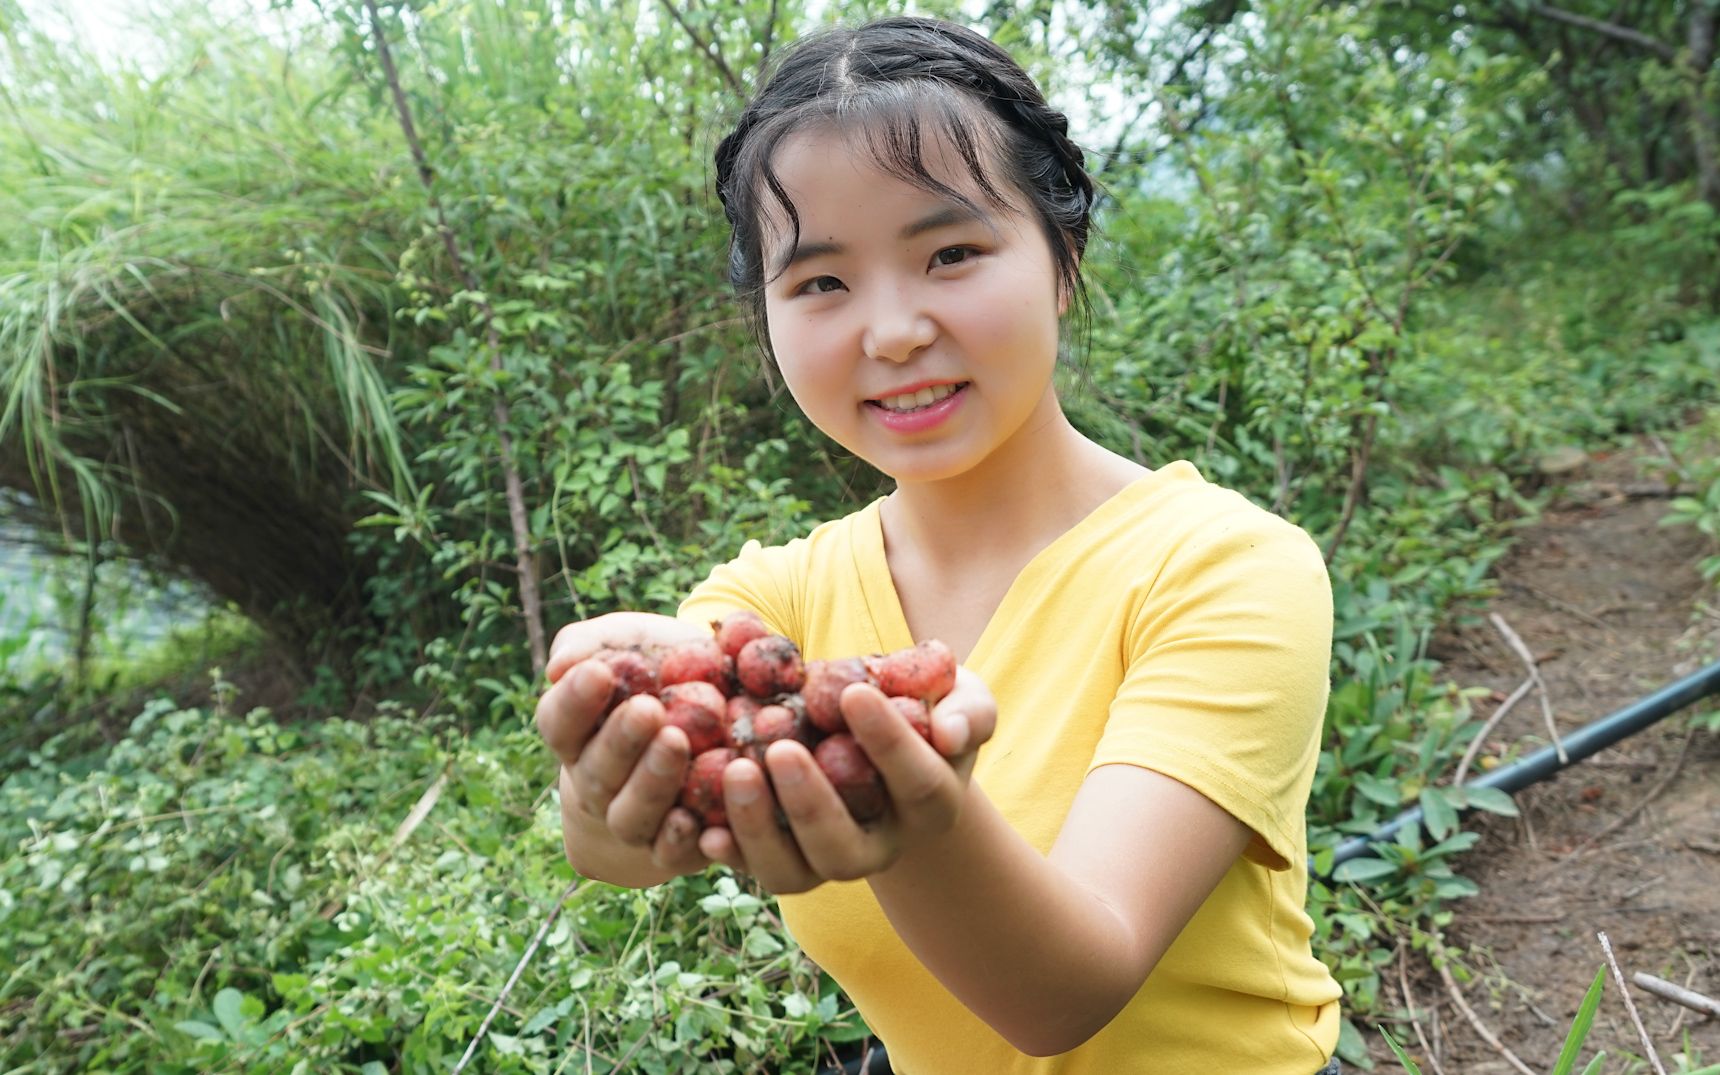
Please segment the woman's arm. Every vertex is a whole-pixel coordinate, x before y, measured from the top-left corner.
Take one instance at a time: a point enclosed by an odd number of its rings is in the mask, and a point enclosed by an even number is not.
[[[1146,977],[1250,841],[1249,829],[1201,794],[1166,776],[1134,766],[1112,765],[1097,769],[1084,781],[1050,856],[1042,856],[1012,829],[976,786],[970,786],[959,823],[942,837],[905,853],[893,866],[867,879],[894,927],[922,964],[970,1010],[1018,1048],[1031,1055],[1051,1055],[1075,1048],[1105,1026],[1140,989]]]
[[[787,742],[773,744],[766,756],[776,792],[774,800],[756,765],[736,760],[724,774],[730,826],[705,830],[699,846],[708,857],[754,875],[771,892],[807,891],[826,881],[866,878],[905,945],[961,1002],[1023,1052],[1046,1056],[1075,1048],[1108,1023],[1137,992],[1154,966],[1245,847],[1251,834],[1243,824],[1199,793],[1169,777],[1131,765],[1102,765],[1083,782],[1050,856],[1041,855],[1007,823],[979,788],[968,781],[976,751],[995,727],[995,703],[982,683],[962,668],[955,689],[934,711],[934,749],[872,687],[850,686],[842,698],[848,724],[885,780],[891,805],[884,821],[859,827],[803,746]],[[774,819],[779,803],[793,833],[782,833]]]

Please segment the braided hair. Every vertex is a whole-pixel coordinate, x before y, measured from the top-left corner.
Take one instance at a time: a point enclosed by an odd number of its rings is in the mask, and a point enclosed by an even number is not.
[[[994,207],[1024,213],[1037,221],[1049,245],[1060,288],[1080,314],[1089,309],[1079,267],[1087,244],[1095,189],[1081,150],[1068,136],[1067,116],[1049,106],[1034,81],[1006,51],[977,33],[948,21],[907,16],[879,19],[858,27],[829,30],[801,40],[782,56],[772,77],[743,110],[733,130],[719,143],[715,154],[717,192],[732,230],[727,267],[729,281],[744,302],[762,350],[772,356],[764,316],[764,286],[773,275],[763,259],[766,196],[788,217],[794,245],[799,245],[800,217],[770,164],[775,150],[787,136],[810,127],[837,127],[862,139],[873,160],[887,173],[978,212],[971,199],[935,177],[924,163],[925,124],[930,124],[959,155],[983,195]]]

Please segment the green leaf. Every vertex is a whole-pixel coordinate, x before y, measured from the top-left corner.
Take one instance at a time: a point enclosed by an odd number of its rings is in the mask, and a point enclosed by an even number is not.
[[[1355,778],[1355,787],[1365,797],[1381,805],[1396,808],[1403,802],[1403,796],[1398,784],[1364,773],[1358,773]]]
[[[237,1042],[243,1040],[243,1032],[246,1021],[242,1012],[244,996],[239,990],[229,987],[221,990],[214,999],[213,1004],[214,1013],[229,1037]]]
[[[1604,1062],[1607,1054],[1604,1050],[1596,1054],[1585,1068],[1581,1075],[1601,1075],[1604,1070]],[[1710,1068],[1703,1068],[1702,1072],[1690,1073],[1690,1075],[1700,1075],[1704,1072],[1716,1073],[1716,1075],[1720,1075],[1720,1065]]]
[[[220,1029],[203,1022],[194,1020],[185,1020],[175,1024],[177,1029],[195,1038],[202,1040],[210,1040],[219,1041],[226,1039]]]
[[[1411,1075],[1420,1075],[1420,1069],[1405,1052],[1385,1028],[1381,1027],[1380,1032],[1400,1062]]]
[[[749,955],[762,958],[778,954],[785,949],[780,939],[771,932],[760,927],[755,927],[747,933],[744,949]]]
[[[1350,860],[1340,865],[1333,875],[1333,880],[1339,882],[1360,882],[1379,879],[1395,875],[1399,868],[1393,863],[1377,858],[1359,858]]]
[[[1456,830],[1458,822],[1456,810],[1451,806],[1442,789],[1429,788],[1422,791],[1419,797],[1419,802],[1430,834],[1435,841],[1442,841]]]
[[[1463,789],[1468,803],[1471,807],[1508,817],[1516,817],[1520,813],[1513,799],[1505,792],[1496,788],[1483,788],[1467,787]]]
[[[555,1007],[545,1007],[532,1016],[522,1027],[520,1033],[522,1037],[528,1037],[536,1034],[553,1023],[558,1017],[558,1013]]]
[[[1552,1075],[1568,1075],[1575,1066],[1582,1044],[1590,1029],[1604,990],[1606,967],[1602,965],[1597,972],[1581,1004],[1553,1069]]]

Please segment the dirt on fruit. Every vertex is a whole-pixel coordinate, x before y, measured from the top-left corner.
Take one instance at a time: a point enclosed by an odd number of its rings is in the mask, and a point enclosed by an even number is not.
[[[1486,816],[1466,821],[1483,839],[1456,867],[1480,885],[1481,894],[1453,905],[1455,919],[1444,935],[1478,977],[1459,988],[1481,1024],[1534,1072],[1550,1070],[1588,986],[1605,959],[1596,931],[1606,931],[1626,978],[1639,971],[1720,998],[1720,734],[1693,729],[1692,717],[1720,706],[1712,696],[1516,795],[1520,819]],[[1659,527],[1668,499],[1642,479],[1636,460],[1655,451],[1652,439],[1631,450],[1595,457],[1562,477],[1552,505],[1495,571],[1499,594],[1479,616],[1436,637],[1434,650],[1447,680],[1492,691],[1475,706],[1481,720],[1527,677],[1526,667],[1484,613],[1497,613],[1532,652],[1546,685],[1557,728],[1567,735],[1720,658],[1720,592],[1701,578],[1694,565],[1712,550],[1693,529]],[[1461,1013],[1447,986],[1428,966],[1410,963],[1407,1002],[1395,972],[1384,976],[1382,1002],[1415,1009],[1425,1043],[1411,1031],[1407,1048],[1426,1073],[1497,1075],[1518,1071]],[[1657,998],[1632,985],[1632,999],[1668,1073],[1720,1062],[1720,1021]],[[1638,1033],[1611,981],[1582,1055],[1605,1049],[1608,1073],[1648,1072]],[[1490,737],[1483,754],[1536,750],[1550,741],[1538,697],[1519,702]],[[1369,1050],[1382,1072],[1402,1070],[1377,1034],[1369,1034]],[[1673,1058],[1689,1048],[1689,1068]]]

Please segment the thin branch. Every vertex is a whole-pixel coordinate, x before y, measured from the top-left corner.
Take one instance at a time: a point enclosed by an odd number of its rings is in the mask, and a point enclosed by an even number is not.
[[[1445,964],[1442,951],[1439,957],[1432,961],[1449,994],[1460,1011],[1482,1039],[1504,1058],[1511,1066],[1524,1075],[1538,1075],[1505,1046],[1480,1019],[1468,1004],[1461,990]]]
[[[1524,663],[1533,682],[1539,689],[1545,723],[1561,764],[1568,764],[1569,759],[1556,727],[1546,685],[1540,674],[1537,661],[1521,639],[1498,613],[1490,613],[1489,618],[1511,648]]]
[[[746,96],[746,91],[743,84],[716,49],[712,43],[706,41],[686,22],[681,14],[669,0],[660,0],[661,5],[684,31],[703,54],[713,63],[726,84],[738,96]]]
[[[1650,52],[1667,63],[1673,63],[1676,58],[1676,50],[1671,46],[1652,37],[1630,28],[1584,16],[1548,5],[1536,3],[1529,6],[1530,13],[1631,44]]]
[[[1668,1075],[1656,1053],[1651,1040],[1641,1020],[1627,987],[1621,970],[1615,958],[1609,939],[1604,931],[1598,931],[1597,935],[1614,979],[1619,987],[1619,991],[1656,1075]]]
[[[1398,961],[1399,982],[1405,1005],[1406,1013],[1428,1060],[1437,1075],[1446,1075],[1435,1051],[1428,1041],[1416,1012],[1416,1005],[1409,983],[1407,973],[1407,951],[1401,942],[1397,949]]]
[[[1646,991],[1695,1011],[1720,1018],[1720,1001],[1673,983],[1642,972],[1635,972],[1632,976],[1633,983]]]
[[[771,0],[770,7],[766,20],[764,37],[757,66],[756,85],[763,85],[765,71],[771,56],[773,44],[775,23],[778,15],[778,0]]]
[[[1470,743],[1453,774],[1452,786],[1461,786],[1470,766],[1486,738],[1513,707],[1532,690],[1535,684],[1535,678],[1529,678],[1524,681],[1494,712]]]
[[[453,1070],[452,1075],[458,1075],[471,1060],[497,1014],[528,963],[558,917],[566,902],[580,886],[583,878],[576,877],[565,889],[522,956],[462,1057]]]
[[[395,103],[398,117],[451,263],[468,291],[476,296],[490,354],[490,368],[500,373],[503,368],[500,342],[492,306],[461,253],[434,186],[434,174],[418,136],[375,0],[365,0],[379,57]],[[547,664],[547,642],[544,632],[539,594],[521,480],[510,435],[511,415],[505,398],[498,389],[493,408],[504,482],[504,491],[512,532],[522,607],[535,678],[541,679]]]

